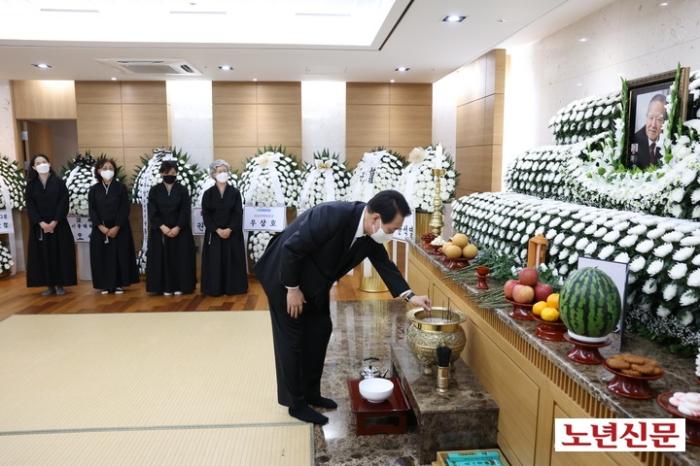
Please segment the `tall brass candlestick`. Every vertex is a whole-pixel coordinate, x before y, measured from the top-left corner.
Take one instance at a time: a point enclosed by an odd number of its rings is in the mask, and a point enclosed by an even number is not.
[[[441,179],[444,175],[444,169],[440,168],[433,168],[433,173],[435,181],[435,194],[433,202],[433,213],[429,225],[433,234],[441,236],[443,226],[444,226],[442,210],[443,204],[441,198]]]

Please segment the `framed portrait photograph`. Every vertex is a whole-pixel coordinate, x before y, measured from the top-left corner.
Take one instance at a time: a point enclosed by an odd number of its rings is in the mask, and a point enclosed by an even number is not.
[[[628,81],[628,115],[626,115],[627,137],[625,148],[625,163],[628,168],[637,167],[641,169],[658,166],[664,155],[664,139],[663,128],[669,117],[666,107],[667,103],[670,98],[671,87],[675,80],[676,70],[635,80]],[[684,121],[686,112],[688,93],[687,89],[688,77],[688,68],[682,68],[678,97],[680,99],[678,117],[680,121]]]

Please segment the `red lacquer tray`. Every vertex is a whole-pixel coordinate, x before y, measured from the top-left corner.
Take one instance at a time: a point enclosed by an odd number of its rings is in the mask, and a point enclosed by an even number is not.
[[[564,335],[567,331],[565,324],[559,319],[556,321],[547,321],[538,316],[533,313],[533,317],[538,323],[535,334],[539,338],[548,341],[565,341]]]
[[[509,314],[511,318],[518,320],[529,321],[534,320],[534,316],[531,311],[533,304],[526,304],[518,303],[510,299],[506,298],[506,300],[513,305],[513,310]]]
[[[649,386],[648,382],[662,378],[665,372],[662,370],[661,374],[645,376],[634,376],[623,374],[621,371],[610,367],[605,360],[603,364],[605,368],[615,376],[607,385],[608,389],[613,393],[623,397],[640,400],[646,400],[654,398],[656,394],[654,390]]]
[[[677,417],[686,419],[686,443],[700,446],[700,416],[689,416],[682,413],[674,406],[669,401],[674,392],[672,391],[667,391],[659,394],[656,399],[661,408],[673,415]]]

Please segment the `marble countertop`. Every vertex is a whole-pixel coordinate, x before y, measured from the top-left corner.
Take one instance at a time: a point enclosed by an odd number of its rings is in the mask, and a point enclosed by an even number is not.
[[[491,309],[500,319],[568,375],[575,380],[597,399],[606,405],[620,417],[639,418],[655,418],[672,417],[658,405],[655,400],[633,400],[612,394],[607,388],[607,384],[614,376],[601,365],[589,366],[575,363],[567,358],[567,353],[571,348],[571,344],[566,342],[552,342],[541,340],[535,336],[536,321],[516,321],[509,316],[510,307]],[[624,334],[622,340],[616,335],[611,345],[600,350],[603,357],[609,357],[622,351],[654,358],[665,369],[665,374],[661,380],[650,382],[650,386],[659,393],[665,391],[699,391],[693,359],[681,358],[669,353],[658,345],[635,335]],[[692,466],[700,464],[700,447],[688,445],[685,453],[668,453],[678,464]],[[446,273],[449,270],[418,245],[414,245],[414,250],[426,258],[437,268]],[[476,295],[481,291],[456,281],[468,295]],[[503,285],[489,282],[492,288]],[[444,280],[452,280],[446,276]]]

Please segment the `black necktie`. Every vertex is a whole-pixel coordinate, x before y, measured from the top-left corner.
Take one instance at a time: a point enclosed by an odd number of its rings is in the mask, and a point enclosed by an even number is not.
[[[656,164],[657,155],[656,152],[656,145],[653,141],[649,147],[650,157],[650,164]]]

